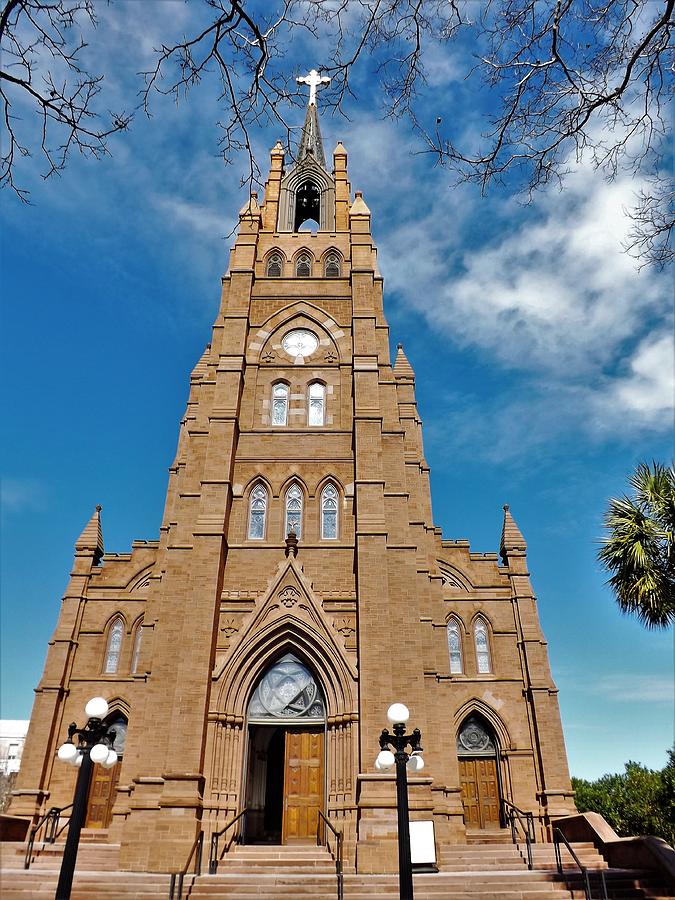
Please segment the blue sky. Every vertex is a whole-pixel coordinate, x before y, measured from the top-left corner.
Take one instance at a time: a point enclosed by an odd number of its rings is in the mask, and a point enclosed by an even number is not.
[[[366,62],[357,74],[348,121],[324,115],[321,126],[328,155],[339,138],[347,146],[352,190],[361,189],[373,215],[393,347],[400,340],[415,369],[436,518],[446,538],[468,538],[476,551],[497,550],[503,505],[507,501],[528,542],[530,566],[560,700],[572,774],[588,777],[619,770],[629,758],[660,768],[673,741],[673,633],[650,632],[619,614],[595,559],[607,497],[621,493],[637,461],[672,458],[673,397],[672,288],[669,276],[638,268],[620,249],[628,227],[624,212],[641,182],[625,173],[608,185],[583,160],[571,162],[564,192],[548,188],[528,207],[507,185],[482,199],[473,186],[453,186],[451,175],[424,153],[406,122],[381,119],[379,96]],[[106,551],[125,552],[134,538],[156,539],[191,368],[209,340],[236,213],[245,200],[238,184],[246,161],[226,167],[217,156],[217,87],[207,80],[180,106],[157,97],[152,120],[137,115],[130,132],[111,142],[112,156],[100,162],[74,157],[62,175],[42,182],[37,171],[25,174],[34,205],[20,205],[7,191],[1,194],[4,391],[2,562],[2,717],[27,718],[72,561],[73,544],[97,502],[102,504]],[[89,43],[117,108],[134,106],[135,78],[168,31],[189,28],[195,9],[175,0],[99,5],[100,24]],[[467,49],[432,46],[429,58],[429,85],[419,104],[428,115],[440,114],[457,134],[478,128],[475,97],[464,79]],[[299,41],[288,67],[321,65],[321,47]],[[260,128],[253,140],[264,170],[278,131]]]

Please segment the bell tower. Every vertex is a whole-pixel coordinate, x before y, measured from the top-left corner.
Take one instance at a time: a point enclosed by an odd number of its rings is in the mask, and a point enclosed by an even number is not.
[[[324,79],[314,69],[304,80],[311,92],[296,159],[275,144],[262,200],[253,191],[241,210],[210,341],[193,370],[158,541],[133,542],[131,554],[103,554],[102,541],[66,599],[56,632],[58,653],[52,648],[36,700],[18,791],[22,812],[71,802],[72,779],[53,766],[55,748],[89,696],[104,696],[128,718],[128,734],[110,805],[109,838],[120,842],[122,869],[166,872],[185,860],[200,829],[209,835],[246,809],[252,836],[264,842],[313,842],[319,810],[344,832],[347,863],[363,873],[397,870],[395,778],[374,766],[388,705],[399,700],[411,709],[411,725],[421,729],[425,768],[408,776],[412,819],[432,822],[437,846],[501,828],[500,797],[533,814],[542,837],[554,818],[574,810],[555,689],[528,571],[525,541],[507,507],[500,553],[473,553],[467,541],[445,540],[434,521],[413,368],[400,343],[392,363],[370,208],[348,182],[346,149],[340,142],[326,163],[315,99]]]

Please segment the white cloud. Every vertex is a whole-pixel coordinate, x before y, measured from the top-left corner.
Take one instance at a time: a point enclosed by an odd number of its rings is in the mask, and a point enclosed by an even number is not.
[[[462,190],[444,191],[444,199],[415,221],[403,223],[385,238],[392,258],[384,269],[389,287],[400,293],[405,304],[423,313],[431,325],[460,346],[477,348],[484,356],[522,374],[518,395],[498,397],[487,428],[494,427],[494,419],[500,414],[499,452],[508,452],[507,444],[545,442],[565,429],[580,430],[596,436],[671,428],[673,403],[673,347],[671,283],[667,277],[650,269],[639,269],[621,247],[631,225],[625,213],[640,183],[626,176],[608,184],[589,164],[579,163],[568,177],[564,191],[546,189],[525,209],[512,200],[489,204],[489,214],[502,228],[494,239],[463,246],[458,275],[452,275],[464,227],[475,222],[480,203],[468,212],[461,203]],[[466,422],[472,441],[481,423]]]
[[[641,673],[633,674],[625,673],[602,676],[592,684],[590,689],[610,700],[615,700],[620,702],[629,701],[637,701],[649,703],[656,702],[667,702],[672,703],[675,698],[675,685],[672,678]],[[587,683],[586,689],[590,688]]]
[[[46,500],[46,492],[43,485],[35,479],[24,477],[3,477],[0,484],[1,504],[3,512],[7,514],[39,510],[44,508]]]

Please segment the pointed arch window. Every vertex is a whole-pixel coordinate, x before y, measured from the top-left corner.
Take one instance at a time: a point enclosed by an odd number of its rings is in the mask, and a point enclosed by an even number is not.
[[[322,539],[329,540],[337,539],[338,535],[338,492],[334,485],[328,483],[324,488],[321,495],[321,535]]]
[[[121,650],[124,632],[124,624],[122,618],[116,618],[111,625],[109,630],[106,651],[104,670],[104,674],[115,674],[118,670]]]
[[[336,253],[330,253],[325,257],[324,272],[326,277],[339,277],[341,273],[340,256]]]
[[[268,257],[267,264],[267,277],[281,277],[283,270],[283,259],[280,253],[273,253]]]
[[[249,510],[249,517],[248,538],[254,540],[260,540],[264,539],[265,533],[268,498],[268,493],[266,488],[262,484],[258,484],[251,492]]]
[[[308,426],[323,426],[325,421],[325,386],[319,382],[314,382],[309,385],[309,398],[308,421]]]
[[[448,623],[447,628],[447,635],[450,666],[450,674],[463,674],[463,665],[462,642],[460,625],[457,619],[451,618]]]
[[[312,261],[308,253],[301,253],[296,260],[296,277],[311,277]]]
[[[490,652],[488,628],[487,624],[482,618],[478,618],[475,623],[474,628],[474,640],[476,652],[477,668],[478,674],[488,674],[492,672]]]
[[[289,390],[288,385],[282,382],[279,382],[273,385],[272,396],[272,424],[276,426],[286,426],[288,417],[288,410]]]
[[[294,531],[297,537],[301,537],[303,507],[303,494],[301,489],[297,484],[293,484],[287,491],[285,501],[285,537],[290,531]]]
[[[137,673],[140,655],[143,629],[143,619],[141,619],[136,628],[135,632],[130,671],[132,675]]]

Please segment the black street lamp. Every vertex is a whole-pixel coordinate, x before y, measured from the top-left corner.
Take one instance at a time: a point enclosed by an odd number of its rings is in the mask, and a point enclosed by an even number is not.
[[[79,729],[75,723],[71,723],[68,728],[68,740],[58,749],[58,758],[79,768],[72,809],[56,893],[55,900],[69,900],[71,891],[81,831],[85,819],[88,795],[93,765],[97,762],[106,768],[111,768],[116,764],[118,757],[113,747],[115,734],[103,720],[108,712],[108,704],[104,698],[98,697],[89,701],[85,708],[85,713],[89,718],[84,728]],[[72,740],[77,735],[77,746]]]
[[[409,718],[409,711],[403,703],[395,703],[388,708],[387,717],[393,728],[393,735],[387,728],[383,730],[379,740],[381,749],[376,760],[375,766],[378,771],[387,771],[395,764],[396,771],[399,865],[399,878],[400,900],[413,900],[413,885],[410,840],[408,793],[407,786],[407,771],[418,772],[424,768],[424,761],[421,755],[421,732],[417,728],[410,734],[406,734],[406,724]],[[409,745],[411,752],[406,752]]]

